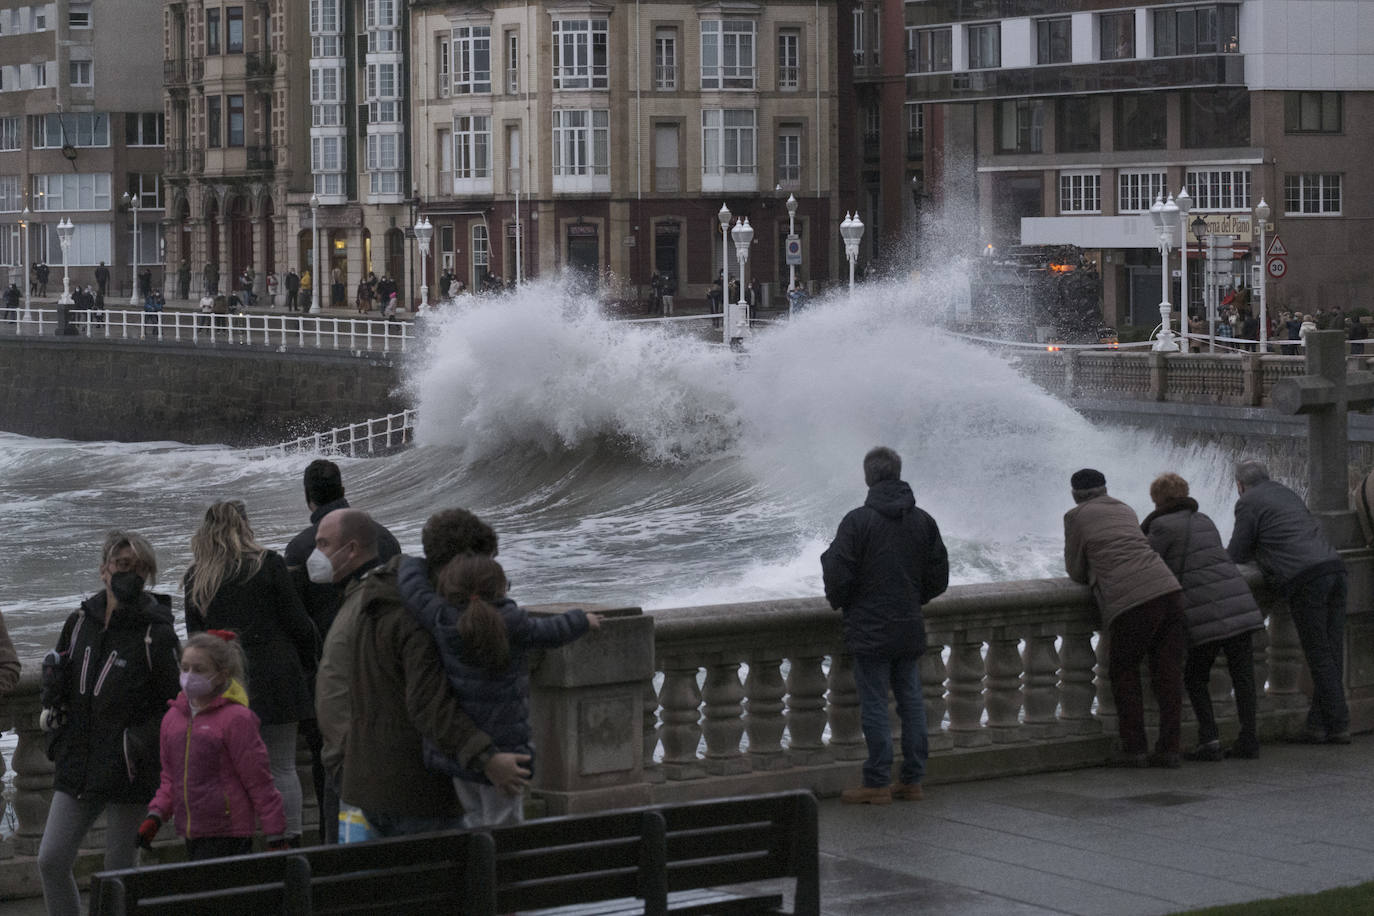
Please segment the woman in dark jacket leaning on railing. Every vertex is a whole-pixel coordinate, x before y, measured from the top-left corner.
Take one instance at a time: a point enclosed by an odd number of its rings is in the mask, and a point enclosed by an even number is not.
[[[1199,511],[1197,502],[1189,497],[1188,482],[1175,473],[1161,474],[1151,485],[1150,494],[1157,508],[1142,522],[1142,530],[1183,587],[1189,644],[1183,679],[1198,722],[1199,735],[1197,748],[1184,756],[1191,760],[1218,761],[1225,757],[1258,758],[1259,749],[1256,731],[1256,690],[1251,635],[1264,627],[1264,619],[1249,587],[1222,544],[1218,530],[1210,518]],[[1237,741],[1225,750],[1221,747],[1209,689],[1210,672],[1219,652],[1225,653],[1234,692],[1240,729]]]

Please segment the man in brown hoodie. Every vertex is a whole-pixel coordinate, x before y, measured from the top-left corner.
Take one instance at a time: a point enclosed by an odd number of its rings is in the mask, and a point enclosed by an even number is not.
[[[1109,764],[1134,767],[1155,766],[1174,768],[1180,765],[1182,665],[1186,647],[1186,624],[1181,586],[1142,532],[1136,514],[1128,505],[1108,496],[1104,474],[1087,467],[1076,472],[1071,478],[1072,494],[1077,505],[1064,516],[1066,569],[1071,580],[1090,585],[1102,615],[1101,633],[1109,638],[1109,674],[1117,711],[1122,753]],[[1149,754],[1144,722],[1143,693],[1138,666],[1145,657],[1149,660],[1152,686],[1160,711],[1159,739],[1154,753]]]

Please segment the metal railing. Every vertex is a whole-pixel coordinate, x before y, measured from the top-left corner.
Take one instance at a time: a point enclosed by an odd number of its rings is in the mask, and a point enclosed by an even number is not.
[[[404,352],[415,338],[411,322],[285,314],[218,314],[184,311],[145,312],[140,310],[71,310],[68,314],[72,334],[94,339],[140,340],[151,343],[229,344],[368,352]],[[49,336],[57,332],[58,310],[54,308],[31,309],[27,318],[21,307],[14,315],[0,308],[0,335]]]
[[[351,457],[389,453],[409,445],[412,440],[417,412],[412,408],[401,412],[322,432],[275,445],[250,450],[249,456],[253,458],[274,457],[302,453],[341,455]]]

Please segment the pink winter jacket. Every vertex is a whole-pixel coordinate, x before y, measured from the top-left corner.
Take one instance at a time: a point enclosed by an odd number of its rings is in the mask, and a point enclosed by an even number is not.
[[[284,805],[271,777],[267,751],[259,733],[259,719],[248,707],[247,695],[238,681],[232,681],[227,691],[193,716],[184,691],[172,700],[161,724],[161,782],[148,810],[165,820],[174,815],[177,835],[189,838],[253,836],[257,819],[261,820],[263,832],[270,837],[285,832]]]

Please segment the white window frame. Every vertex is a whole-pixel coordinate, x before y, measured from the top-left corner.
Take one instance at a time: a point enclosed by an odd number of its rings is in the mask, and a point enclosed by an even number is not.
[[[801,33],[799,29],[790,28],[779,30],[777,38],[777,90],[787,92],[799,91],[801,84]]]
[[[1058,212],[1062,215],[1101,214],[1101,172],[1061,172],[1058,180],[1059,202]]]
[[[776,137],[776,156],[777,182],[785,190],[801,189],[804,146],[803,141],[803,128],[798,125],[784,125],[778,129]]]
[[[69,82],[71,86],[79,86],[88,87],[93,86],[93,61],[87,60],[69,59]]]
[[[1117,193],[1117,213],[1147,213],[1155,199],[1167,186],[1167,172],[1163,170],[1122,170],[1118,172]]]
[[[472,275],[474,283],[480,283],[484,276],[490,272],[490,239],[488,227],[484,222],[476,222],[471,225],[470,236],[470,244]]]
[[[740,91],[755,90],[757,83],[757,23],[751,19],[715,19],[700,21],[701,88],[705,90]]]
[[[752,108],[731,109],[715,108],[702,110],[702,191],[751,191],[758,189],[757,147],[758,141],[758,112]]]
[[[610,192],[610,162],[609,109],[554,109],[553,113],[553,190],[560,193]]]
[[[451,94],[451,76],[452,54],[451,32],[441,34],[436,37],[438,64],[438,78],[437,95],[441,98],[448,98]]]
[[[506,61],[506,91],[509,95],[518,93],[520,88],[520,34],[517,28],[508,28],[503,31],[503,42]]]
[[[1289,173],[1284,176],[1284,216],[1342,216],[1343,198],[1343,182],[1341,173]],[[1330,199],[1334,189],[1334,202]],[[1297,206],[1293,206],[1295,199]]]
[[[22,122],[19,116],[0,117],[0,151],[16,151],[22,149]]]
[[[87,29],[91,29],[91,21],[92,11],[89,6],[81,7],[73,7],[69,8],[68,14],[69,22],[69,29],[76,30]]]
[[[452,56],[451,73],[451,91],[453,95],[492,94],[491,76],[492,62],[490,25],[463,25],[453,27],[451,41]]]
[[[491,115],[454,115],[452,130],[452,167],[454,193],[460,194],[481,193],[491,193],[493,181]]]
[[[1244,167],[1220,168],[1194,169],[1186,172],[1185,183],[1193,200],[1192,211],[1226,212],[1249,211],[1251,207],[1251,169]]]
[[[0,175],[0,212],[21,212],[25,205],[22,190],[22,176],[16,175]]]
[[[110,148],[109,115],[104,112],[69,112],[31,116],[30,126],[40,125],[31,131],[30,145],[34,149],[59,149],[63,146],[65,125],[65,141],[78,148]]]
[[[109,211],[112,205],[110,173],[53,173],[32,175],[31,207],[35,212],[76,211]]]
[[[338,127],[344,124],[342,95],[344,79],[344,68],[332,58],[322,61],[311,60],[310,77],[310,95],[312,118],[312,127]]]
[[[558,90],[608,89],[609,85],[609,27],[607,19],[582,18],[578,19],[567,18],[552,20],[553,66],[553,89]]]
[[[678,91],[678,73],[679,53],[678,30],[673,27],[660,27],[655,30],[654,39],[654,91],[667,92]]]

